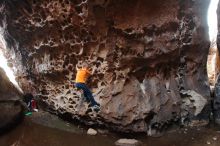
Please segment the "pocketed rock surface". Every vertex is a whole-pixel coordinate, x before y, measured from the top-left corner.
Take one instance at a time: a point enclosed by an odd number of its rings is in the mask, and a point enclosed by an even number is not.
[[[211,108],[210,103],[210,92],[206,70],[206,62],[209,48],[208,31],[206,18],[209,1],[189,0],[135,0],[93,0],[1,0],[0,5],[0,27],[3,33],[3,39],[6,46],[5,53],[11,66],[15,72],[19,84],[25,93],[32,93],[45,102],[50,109],[60,114],[68,114],[72,119],[76,119],[88,125],[99,125],[123,132],[147,132],[149,136],[157,131],[161,131],[174,124],[183,125],[202,125],[207,124]],[[84,102],[82,102],[80,93],[73,85],[76,73],[75,67],[83,62],[88,62],[91,67],[95,69],[95,73],[88,81],[88,85],[92,90],[95,98],[101,105],[101,111],[96,113]]]
[[[220,48],[220,32],[219,34],[220,28],[220,3],[218,3],[217,12],[217,16],[218,28],[218,32],[216,40],[217,44],[217,49],[218,47],[216,57],[216,77],[214,89],[214,99],[213,104],[214,114],[215,122],[220,125],[220,75],[219,77],[220,69],[219,70],[220,62],[219,54]]]

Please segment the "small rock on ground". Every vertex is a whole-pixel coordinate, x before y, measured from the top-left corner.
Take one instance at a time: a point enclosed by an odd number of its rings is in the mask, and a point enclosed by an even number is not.
[[[116,141],[115,144],[117,146],[140,146],[141,144],[141,142],[135,139],[120,139]]]
[[[98,133],[103,134],[108,134],[110,132],[108,130],[104,129],[98,129],[98,131],[97,129]]]
[[[91,128],[89,128],[87,132],[88,135],[96,135],[97,133],[97,131]]]

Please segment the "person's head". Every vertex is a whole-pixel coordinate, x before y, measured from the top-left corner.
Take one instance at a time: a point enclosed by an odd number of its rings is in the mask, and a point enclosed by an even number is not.
[[[89,68],[88,63],[85,62],[82,64],[82,68],[88,68],[88,66]]]
[[[31,101],[34,97],[31,93],[28,93],[23,96],[23,101],[27,103]]]

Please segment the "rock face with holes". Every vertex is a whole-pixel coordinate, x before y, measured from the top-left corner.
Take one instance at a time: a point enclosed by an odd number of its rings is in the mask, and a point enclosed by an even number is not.
[[[112,129],[125,132],[147,132],[151,135],[175,123],[186,125],[194,123],[207,123],[210,112],[210,94],[206,70],[206,63],[209,46],[206,16],[209,1],[179,0],[158,0],[152,1],[146,0],[54,0],[2,0],[0,12],[0,26],[3,32],[6,47],[5,54],[9,57],[9,61],[16,74],[21,88],[26,92],[30,92],[38,96],[53,110],[60,114],[66,114],[89,125],[96,124],[103,125]],[[81,64],[86,61],[96,71],[88,81],[88,85],[92,90],[97,101],[101,103],[101,111],[97,114],[82,100],[80,92],[75,89],[73,85],[76,73],[75,66]]]
[[[22,118],[22,114],[23,108],[20,102],[21,93],[17,90],[9,80],[6,75],[2,68],[0,68],[0,108],[0,129],[0,133],[1,135],[4,131],[5,132],[16,125],[21,119]]]
[[[219,78],[217,78],[214,90],[214,103],[213,101],[214,114],[215,122],[218,124],[220,124],[220,76],[217,77]]]
[[[214,95],[214,99],[213,103],[214,113],[215,122],[219,124],[220,124],[220,83],[219,68],[220,64],[219,60],[220,58],[219,59],[220,43],[220,3],[218,3],[217,13],[218,27],[217,43],[217,46],[218,50],[216,60],[217,71],[216,75],[217,73],[217,78],[215,82]]]

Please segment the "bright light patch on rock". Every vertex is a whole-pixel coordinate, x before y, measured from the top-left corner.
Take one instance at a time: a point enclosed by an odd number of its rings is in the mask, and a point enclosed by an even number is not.
[[[4,37],[0,36],[0,46],[1,44],[0,49],[0,68],[1,66],[4,70],[6,74],[10,81],[14,84],[17,89],[19,89],[19,91],[23,92],[21,88],[19,86],[16,80],[15,81],[15,77],[14,74],[12,70],[8,65],[8,64],[7,60],[3,54],[3,50],[2,49],[6,48],[6,45],[4,43],[3,38]]]
[[[211,44],[210,43],[210,48],[208,58],[207,65],[207,69],[209,80],[211,87],[213,87],[215,82],[216,74],[216,62],[217,46],[216,42],[217,34],[217,16],[216,9],[217,11],[218,1],[220,0],[211,0],[210,2],[210,6],[209,6],[207,18],[209,29],[209,37]]]
[[[210,40],[216,40],[217,32],[217,16],[216,9],[217,11],[218,1],[220,0],[210,0],[210,6],[209,6],[207,18],[209,27],[209,36]]]

